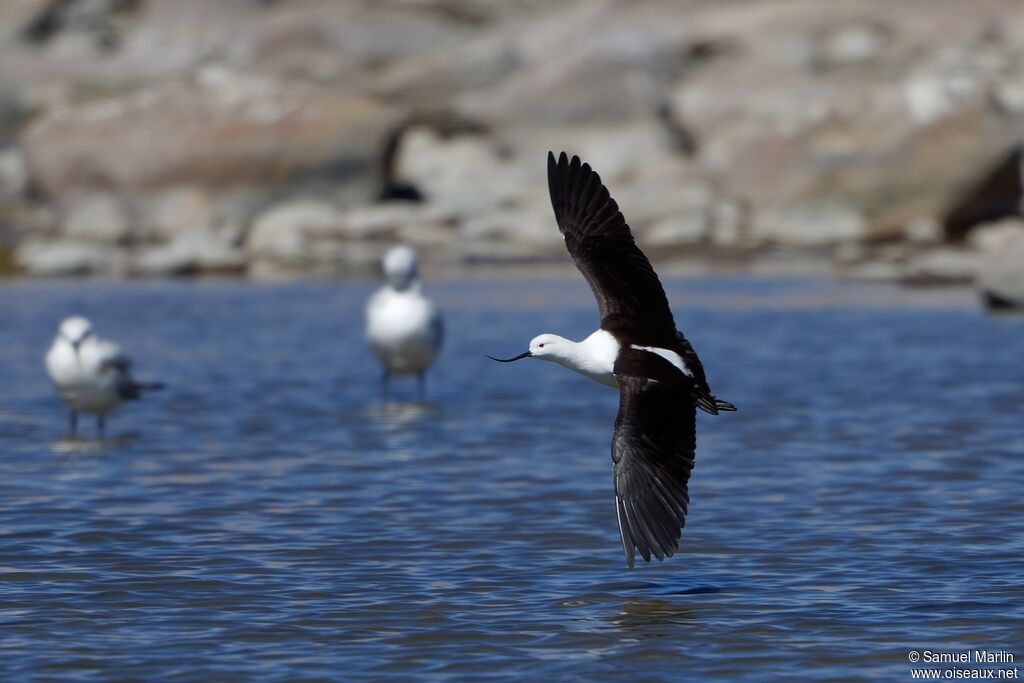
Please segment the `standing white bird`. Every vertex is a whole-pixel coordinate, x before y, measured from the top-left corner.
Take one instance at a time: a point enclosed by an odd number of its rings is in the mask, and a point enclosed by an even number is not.
[[[437,357],[443,340],[443,323],[440,311],[432,301],[423,295],[418,277],[417,254],[411,247],[400,245],[388,250],[382,261],[386,284],[371,296],[366,305],[366,336],[373,353],[384,367],[383,382],[386,391],[391,375],[416,375],[421,396],[423,392],[426,371]]]
[[[577,268],[588,282],[596,298],[601,318],[600,328],[579,343],[550,333],[534,337],[527,351],[502,363],[530,357],[555,362],[599,382],[619,389],[620,401],[611,444],[617,517],[627,564],[632,568],[637,550],[647,562],[653,554],[660,561],[677,550],[689,503],[688,480],[694,464],[696,407],[712,414],[735,410],[735,406],[712,395],[701,362],[689,341],[677,330],[664,290],[648,259],[635,243],[628,225],[597,173],[575,156],[570,160],[564,152],[557,161],[549,152],[548,163],[549,192],[558,226]]]
[[[103,436],[106,415],[126,400],[136,400],[144,390],[163,388],[161,384],[145,384],[137,382],[132,377],[130,359],[116,343],[98,337],[89,321],[80,315],[64,319],[45,358],[46,368],[57,392],[70,408],[70,429],[72,436],[76,435],[79,411],[96,415],[98,432]]]

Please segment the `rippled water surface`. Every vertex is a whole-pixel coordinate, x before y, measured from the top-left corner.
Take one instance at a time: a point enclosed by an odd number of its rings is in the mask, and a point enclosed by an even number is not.
[[[581,338],[597,323],[587,286],[574,278],[527,281],[448,281],[429,286],[446,310],[448,341],[421,403],[412,383],[400,383],[386,400],[361,336],[361,306],[371,284],[292,285],[8,283],[0,287],[0,668],[4,680],[94,680],[257,681],[377,678],[619,681],[857,679],[910,680],[909,650],[1005,649],[1024,657],[1024,320],[985,316],[969,296],[803,281],[704,279],[668,282],[678,321],[699,350],[718,394],[740,406],[738,414],[699,417],[699,445],[687,528],[677,557],[628,571],[621,554],[611,495],[609,444],[617,394],[546,362],[495,365],[482,354],[513,355],[542,330]],[[66,415],[45,378],[41,358],[61,317],[79,311],[133,352],[139,377],[167,381],[168,389],[113,415],[107,440],[93,440],[94,424],[83,421],[84,440],[65,439]]]

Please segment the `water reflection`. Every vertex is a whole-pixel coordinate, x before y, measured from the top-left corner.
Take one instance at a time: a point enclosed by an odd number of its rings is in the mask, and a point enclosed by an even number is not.
[[[96,454],[107,452],[127,447],[137,442],[141,437],[140,432],[129,432],[124,434],[102,437],[70,436],[60,437],[52,442],[51,447],[53,453],[63,455]]]

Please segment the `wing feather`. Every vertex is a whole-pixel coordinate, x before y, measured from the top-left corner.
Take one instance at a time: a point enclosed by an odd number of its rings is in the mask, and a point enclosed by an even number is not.
[[[674,343],[676,331],[674,321],[662,285],[647,258],[635,243],[631,232],[617,204],[601,181],[600,176],[575,156],[570,160],[563,151],[557,161],[551,152],[548,157],[549,192],[557,223],[572,258],[594,293],[602,320],[602,327],[649,344],[667,347]]]
[[[641,378],[619,377],[620,404],[612,445],[612,454],[617,516],[627,562],[632,568],[637,552],[648,562],[652,555],[660,560],[670,556],[677,550],[689,503],[687,486],[695,455],[695,402],[686,386],[647,381]]]

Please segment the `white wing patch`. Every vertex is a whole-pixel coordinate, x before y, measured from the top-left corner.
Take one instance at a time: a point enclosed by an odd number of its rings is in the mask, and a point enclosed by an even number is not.
[[[652,353],[662,357],[668,361],[687,376],[693,377],[693,374],[680,355],[673,351],[657,347],[642,346],[634,344],[630,346],[634,349]]]

